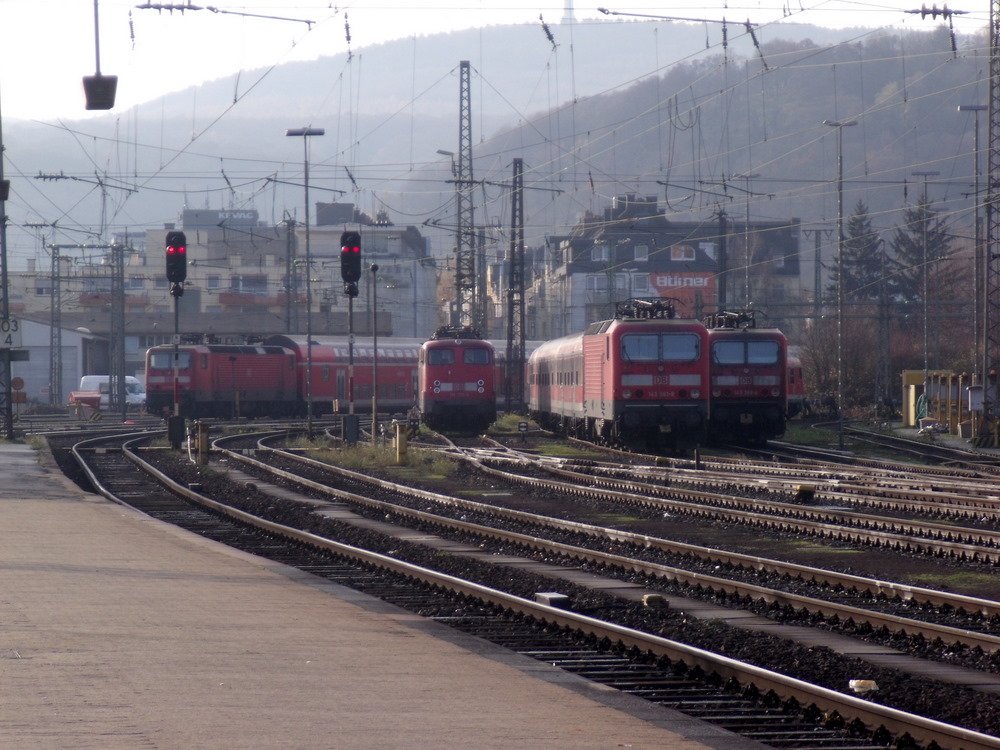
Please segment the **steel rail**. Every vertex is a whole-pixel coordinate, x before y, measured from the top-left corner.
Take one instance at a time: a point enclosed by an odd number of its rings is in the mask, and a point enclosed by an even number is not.
[[[523,545],[527,547],[676,582],[784,605],[829,617],[833,616],[868,623],[875,628],[885,627],[892,631],[976,647],[988,652],[1000,650],[1000,637],[873,611],[782,591],[768,587],[731,580],[679,568],[548,540],[539,537],[452,518],[367,497],[308,479],[239,453],[222,448],[219,440],[214,444],[220,452],[232,459],[325,495],[438,526]],[[504,511],[491,505],[418,490],[386,480],[378,480],[381,488],[412,495],[444,505],[554,529],[584,533],[592,537],[609,537],[607,529],[578,522],[571,522],[521,511]],[[326,472],[330,466],[304,456],[274,448],[264,448],[270,452]],[[650,548],[649,537],[625,532],[615,535],[615,541],[627,541],[640,548]],[[824,575],[825,571],[809,568],[811,580],[822,579],[831,585],[844,584],[847,579],[838,574]],[[950,606],[964,608],[969,602],[942,592],[934,592]],[[973,601],[978,605],[1000,611],[1000,602]]]
[[[762,692],[772,691],[787,699],[793,698],[805,705],[815,705],[822,711],[858,719],[873,729],[883,727],[897,735],[908,734],[923,743],[935,742],[945,748],[961,747],[967,750],[1000,750],[1000,738],[915,715],[822,687],[727,657],[664,638],[522,598],[373,552],[336,542],[321,536],[268,521],[209,499],[174,481],[143,460],[126,445],[122,448],[128,458],[172,491],[202,506],[239,521],[278,535],[463,595],[561,627],[571,628],[600,639],[608,639],[653,655],[679,661],[744,685],[752,684]]]
[[[406,494],[439,504],[499,515],[519,522],[551,526],[567,531],[659,550],[668,554],[691,555],[736,567],[782,575],[828,585],[840,585],[866,593],[922,603],[937,607],[947,606],[986,616],[1000,616],[1000,602],[832,571],[740,553],[731,552],[614,529],[486,504],[412,487],[405,487]],[[398,492],[399,484],[312,459],[299,453],[261,446],[261,449],[346,478]],[[237,461],[254,463],[254,459],[241,453],[225,450],[217,440],[215,446]],[[282,471],[270,466],[271,471]]]

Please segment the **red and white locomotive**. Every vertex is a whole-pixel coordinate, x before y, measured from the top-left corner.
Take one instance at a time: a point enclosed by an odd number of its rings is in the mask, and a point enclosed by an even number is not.
[[[417,366],[418,376],[419,407],[425,422],[434,429],[461,429],[473,431],[483,429],[496,419],[496,380],[497,372],[495,350],[490,342],[482,339],[479,333],[470,327],[456,327],[444,326],[436,331],[433,337],[420,347]]]
[[[709,338],[711,388],[709,406],[709,438],[717,442],[762,443],[784,434],[787,409],[787,339],[779,329],[758,329],[753,311],[722,312],[708,316],[705,320]]]
[[[631,299],[617,305],[615,318],[591,324],[584,332],[543,343],[529,356],[527,376],[530,414],[542,424],[587,439],[612,444],[642,441],[678,449],[691,447],[705,441],[708,412],[708,380],[707,331],[700,321],[676,318],[673,305],[661,299]]]

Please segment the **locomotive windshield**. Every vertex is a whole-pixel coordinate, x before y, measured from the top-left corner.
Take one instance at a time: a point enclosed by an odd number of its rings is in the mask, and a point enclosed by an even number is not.
[[[174,351],[158,351],[150,353],[150,363],[149,365],[151,369],[172,369],[174,366]],[[184,351],[178,351],[178,367],[181,369],[189,368],[191,363],[191,356],[190,352]]]
[[[490,359],[489,350],[481,347],[476,347],[472,348],[465,348],[463,356],[463,360],[465,364],[485,365],[490,363]]]
[[[778,341],[718,341],[713,344],[712,349],[713,361],[718,364],[729,365],[775,365],[779,363],[780,347]]]
[[[427,365],[447,365],[454,364],[455,359],[453,349],[446,349],[437,348],[428,350],[427,355]]]
[[[697,360],[700,353],[700,341],[697,335],[690,333],[669,333],[665,334],[629,334],[621,337],[621,353],[624,361],[645,362],[667,361],[672,362],[688,362]]]

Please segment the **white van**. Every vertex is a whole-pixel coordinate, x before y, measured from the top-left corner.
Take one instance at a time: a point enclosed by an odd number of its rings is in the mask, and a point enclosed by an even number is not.
[[[86,375],[81,378],[79,390],[83,392],[100,392],[100,409],[107,410],[109,402],[109,389],[110,375]],[[133,376],[125,376],[126,406],[131,409],[144,409],[146,402],[146,392],[143,383]]]

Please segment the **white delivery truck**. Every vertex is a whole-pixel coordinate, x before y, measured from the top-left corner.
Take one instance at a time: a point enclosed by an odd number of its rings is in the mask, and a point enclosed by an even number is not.
[[[70,405],[82,404],[104,411],[108,410],[110,375],[86,375],[81,378],[79,389],[70,393],[69,400]],[[146,392],[144,386],[140,380],[133,376],[125,376],[126,404],[129,411],[139,411],[144,410],[146,401]]]

